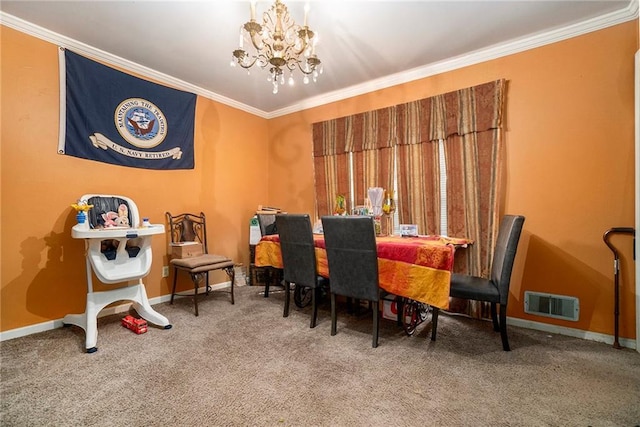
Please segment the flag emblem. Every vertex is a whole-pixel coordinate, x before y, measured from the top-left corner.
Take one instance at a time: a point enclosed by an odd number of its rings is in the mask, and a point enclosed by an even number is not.
[[[129,143],[139,148],[152,148],[160,144],[164,139],[167,134],[167,122],[161,110],[151,102],[147,100],[139,98],[129,98],[120,103],[116,109],[115,114],[115,125],[120,135]]]

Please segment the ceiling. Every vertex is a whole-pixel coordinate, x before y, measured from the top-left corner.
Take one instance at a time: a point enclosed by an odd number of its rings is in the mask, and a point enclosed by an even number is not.
[[[71,49],[81,54],[108,62],[264,117],[272,117],[337,100],[550,43],[630,20],[638,17],[638,0],[439,1],[434,0],[412,1],[311,0],[308,24],[320,36],[316,51],[324,66],[324,72],[315,83],[304,85],[299,77],[293,87],[284,86],[274,95],[265,71],[254,66],[249,73],[240,67],[230,68],[231,53],[238,45],[239,26],[248,20],[250,11],[249,1],[218,0],[214,1],[27,1],[1,0],[0,17],[3,24]],[[303,20],[305,1],[284,0],[294,20],[299,23]],[[266,10],[273,1],[258,1],[258,15]]]

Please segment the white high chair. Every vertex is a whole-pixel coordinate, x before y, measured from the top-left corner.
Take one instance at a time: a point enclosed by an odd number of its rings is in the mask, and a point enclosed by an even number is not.
[[[97,317],[100,311],[108,305],[121,300],[132,301],[136,312],[147,321],[168,329],[172,326],[166,317],[156,312],[149,303],[142,278],[148,275],[152,260],[151,237],[157,234],[165,234],[164,225],[159,224],[142,227],[137,206],[131,199],[123,196],[87,194],[82,196],[80,200],[84,200],[94,207],[87,212],[87,217],[84,223],[79,223],[72,228],[72,238],[85,239],[87,284],[88,288],[85,313],[79,314],[68,314],[63,319],[63,324],[80,326],[86,332],[86,352],[91,353],[97,351]],[[100,281],[106,284],[112,284],[137,280],[138,283],[99,292],[93,292],[92,270]],[[116,226],[104,227],[105,221],[111,223],[108,215],[104,216],[107,212],[117,212],[122,204],[128,207],[128,213],[120,211]]]

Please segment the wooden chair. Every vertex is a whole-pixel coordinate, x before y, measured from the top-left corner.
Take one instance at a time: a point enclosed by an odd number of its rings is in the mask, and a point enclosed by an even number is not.
[[[506,323],[506,317],[511,275],[520,236],[525,218],[524,216],[506,215],[502,219],[494,252],[491,270],[490,279],[468,275],[452,274],[450,292],[451,297],[489,302],[491,306],[491,313],[494,330],[500,332],[504,351],[510,351],[507,334]],[[433,307],[432,341],[436,340],[437,323],[439,311],[438,307]],[[497,308],[498,303],[500,306],[499,321],[498,323]]]
[[[356,217],[324,216],[322,221],[329,268],[331,299],[331,314],[332,320],[331,335],[335,335],[337,327],[336,300],[336,295],[340,295],[358,300],[365,300],[372,303],[373,321],[373,332],[372,347],[378,347],[379,323],[379,307],[380,295],[377,251],[373,219],[369,217]]]
[[[196,242],[202,245],[202,254],[183,258],[174,258],[170,262],[174,267],[174,276],[170,303],[172,304],[176,293],[177,275],[180,270],[189,273],[194,285],[194,293],[193,298],[196,317],[199,315],[197,302],[199,285],[204,279],[205,291],[207,296],[211,290],[209,282],[209,272],[217,270],[223,270],[231,280],[230,291],[231,301],[234,305],[234,293],[235,277],[234,262],[228,257],[208,253],[206,222],[205,214],[201,211],[200,214],[183,213],[175,216],[166,211],[166,216],[169,226],[171,243],[190,242]]]
[[[283,317],[288,317],[290,304],[290,286],[292,282],[297,287],[306,287],[311,288],[311,296],[312,310],[310,328],[316,327],[317,308],[322,288],[329,286],[329,280],[318,275],[317,270],[315,248],[310,218],[308,214],[277,214],[275,220],[279,236],[283,265],[283,275],[285,287],[285,300]]]

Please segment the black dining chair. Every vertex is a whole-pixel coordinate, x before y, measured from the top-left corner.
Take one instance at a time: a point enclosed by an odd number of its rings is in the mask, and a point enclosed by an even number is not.
[[[282,280],[282,270],[272,267],[257,267],[253,266],[252,278],[257,275],[258,272],[261,272],[265,287],[263,295],[266,299],[269,295],[271,285],[279,285]],[[257,216],[259,227],[261,232],[261,236],[273,235],[278,234],[276,222],[276,214],[270,214],[258,213]]]
[[[277,226],[275,222],[276,214],[261,214],[260,213],[256,214],[257,218],[258,218],[258,222],[261,233],[262,236],[269,235],[278,234],[277,230]]]
[[[372,347],[378,347],[379,323],[379,309],[380,293],[378,273],[378,260],[373,219],[369,217],[358,217],[324,216],[322,220],[329,269],[331,301],[331,335],[335,335],[337,331],[336,295],[340,295],[358,300],[365,300],[372,303],[373,321],[373,332]]]
[[[277,214],[275,221],[279,236],[283,265],[283,276],[285,288],[285,300],[283,317],[289,317],[291,283],[295,284],[295,288],[302,287],[311,288],[311,300],[312,308],[310,328],[316,327],[317,310],[322,288],[329,286],[329,280],[317,274],[317,269],[315,248],[311,223],[309,215],[305,214]]]
[[[493,256],[490,279],[468,275],[452,274],[450,290],[450,297],[488,302],[491,304],[491,313],[494,330],[500,332],[504,351],[510,351],[507,334],[506,323],[506,317],[511,275],[518,245],[525,218],[524,216],[514,215],[505,215],[501,221]],[[431,340],[436,341],[437,322],[439,311],[438,307],[433,307],[432,330]],[[497,304],[500,305],[499,322],[497,315]]]

